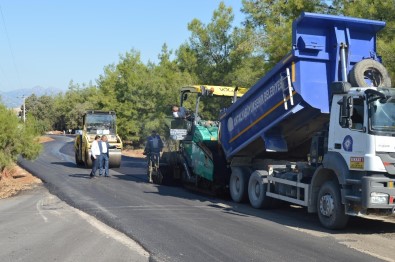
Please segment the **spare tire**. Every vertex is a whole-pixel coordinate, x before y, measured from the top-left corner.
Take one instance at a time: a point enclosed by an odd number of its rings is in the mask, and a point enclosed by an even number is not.
[[[355,64],[349,74],[349,80],[352,86],[357,87],[391,87],[391,80],[388,73],[387,69],[380,63],[372,59],[365,59]]]

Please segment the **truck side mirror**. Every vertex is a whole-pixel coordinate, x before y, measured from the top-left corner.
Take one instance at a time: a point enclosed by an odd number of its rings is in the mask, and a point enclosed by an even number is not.
[[[341,100],[337,103],[339,104],[341,109],[340,116],[340,123],[341,127],[346,128],[351,128],[352,126],[352,122],[351,118],[353,114],[353,100],[351,96],[343,96],[342,100]]]

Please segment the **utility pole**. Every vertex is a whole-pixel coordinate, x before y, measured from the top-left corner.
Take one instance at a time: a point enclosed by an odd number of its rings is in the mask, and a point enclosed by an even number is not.
[[[23,95],[20,97],[17,98],[22,98],[23,100],[23,121],[25,124],[26,120],[26,112],[25,101],[26,97],[27,96]]]
[[[26,111],[25,100],[26,98],[23,94],[23,121],[25,125],[26,119]]]

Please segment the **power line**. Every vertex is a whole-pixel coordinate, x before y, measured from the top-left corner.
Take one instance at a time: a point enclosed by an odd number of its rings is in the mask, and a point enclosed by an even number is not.
[[[14,53],[12,48],[11,43],[8,32],[5,21],[4,15],[2,10],[1,3],[0,6],[0,11],[2,19],[2,21],[4,26],[5,32],[7,38],[8,44],[10,51],[13,62],[14,67],[18,81],[20,85],[21,88],[22,86],[22,84],[20,78],[19,71],[16,65]]]
[[[0,72],[2,73],[3,77],[3,78],[5,81],[6,82],[0,81],[0,85],[6,86],[10,86],[9,80],[6,76],[5,72],[2,66],[0,64]]]

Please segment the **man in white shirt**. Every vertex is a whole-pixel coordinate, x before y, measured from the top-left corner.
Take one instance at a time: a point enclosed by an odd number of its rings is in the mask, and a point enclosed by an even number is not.
[[[100,176],[104,175],[105,177],[109,177],[109,151],[110,145],[109,147],[108,139],[106,135],[103,135],[100,142],[99,143],[100,153],[101,151],[100,158],[100,165],[99,174]]]
[[[90,178],[92,178],[96,176],[96,172],[98,168],[99,159],[101,154],[100,151],[99,144],[100,136],[96,134],[95,139],[92,143],[91,148],[91,154],[92,166],[92,170],[90,174]]]

